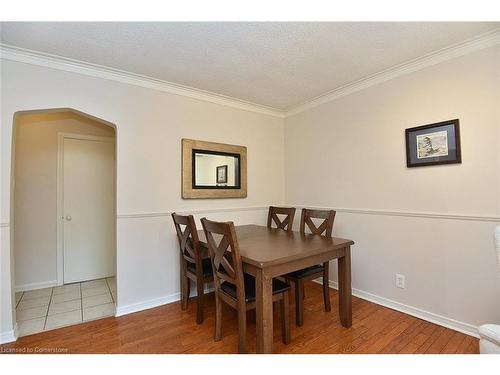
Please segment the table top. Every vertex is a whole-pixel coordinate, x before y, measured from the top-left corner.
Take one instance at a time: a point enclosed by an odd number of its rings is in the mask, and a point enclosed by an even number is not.
[[[266,226],[250,225],[245,225],[241,226],[235,226],[236,233],[241,253],[242,261],[256,266],[260,268],[306,258],[312,256],[347,247],[354,244],[352,240],[333,237],[333,238],[309,234],[302,234],[298,232],[288,232],[280,229],[268,228]],[[198,231],[200,241],[206,242],[206,238],[202,229]]]

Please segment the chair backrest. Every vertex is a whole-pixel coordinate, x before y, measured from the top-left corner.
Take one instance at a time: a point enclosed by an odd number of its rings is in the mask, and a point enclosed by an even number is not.
[[[272,228],[272,223],[274,222],[277,228],[285,230],[290,232],[293,228],[293,222],[295,215],[296,209],[292,207],[279,207],[269,206],[268,216],[267,227]],[[282,221],[277,215],[286,215]]]
[[[236,286],[237,292],[237,298],[239,302],[244,303],[245,299],[245,295],[243,271],[239,245],[237,239],[233,222],[217,222],[202,218],[201,221],[207,241],[208,247],[213,269],[214,279],[214,285],[217,293],[219,291],[221,282],[225,281],[231,283]]]
[[[185,261],[195,264],[197,269],[201,266],[200,244],[196,226],[193,215],[185,216],[179,215],[174,212],[172,216],[177,234],[181,255]]]
[[[336,211],[332,210],[317,210],[307,209],[303,208],[301,215],[300,232],[305,234],[305,226],[307,225],[312,234],[322,235],[324,232],[326,237],[332,237],[333,227]],[[323,222],[318,226],[316,226],[312,219],[314,218],[317,219],[323,219]]]

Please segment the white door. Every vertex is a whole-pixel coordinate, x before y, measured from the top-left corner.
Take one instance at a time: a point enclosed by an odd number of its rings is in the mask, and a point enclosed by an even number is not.
[[[64,284],[106,277],[114,275],[115,265],[115,221],[114,217],[115,197],[115,162],[114,143],[102,140],[64,138],[63,151],[63,219],[63,242]]]

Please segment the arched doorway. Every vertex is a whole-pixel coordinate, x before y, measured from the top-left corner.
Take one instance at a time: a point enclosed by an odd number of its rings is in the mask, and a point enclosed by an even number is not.
[[[72,109],[50,109],[44,110],[16,112],[14,119],[12,157],[11,217],[14,266],[15,311],[19,337],[116,314],[116,128],[111,123]]]

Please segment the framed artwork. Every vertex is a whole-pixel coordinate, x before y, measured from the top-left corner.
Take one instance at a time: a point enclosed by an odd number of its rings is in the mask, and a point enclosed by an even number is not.
[[[459,120],[456,119],[437,123],[405,129],[406,144],[407,164],[408,168],[414,167],[436,165],[461,163],[461,154],[459,128]]]
[[[226,165],[222,165],[224,166],[220,166],[216,167],[216,180],[218,184],[221,183],[227,183],[227,176],[228,166]]]

